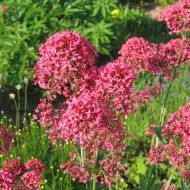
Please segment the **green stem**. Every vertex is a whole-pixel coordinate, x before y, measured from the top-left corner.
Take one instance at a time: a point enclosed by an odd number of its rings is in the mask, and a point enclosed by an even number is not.
[[[96,173],[94,173],[93,176],[92,189],[93,190],[97,189],[96,188]],[[95,151],[94,154],[94,160],[95,158],[94,163],[94,171],[96,169],[96,165],[98,153],[98,151]]]
[[[26,118],[26,114],[27,106],[27,84],[26,82],[25,89],[25,98],[24,111],[24,118]]]
[[[13,99],[15,104],[16,114],[16,128],[18,131],[18,108],[17,103],[15,99]]]
[[[171,183],[171,181],[173,177],[173,172],[171,172],[169,179],[167,182],[166,186],[164,190],[168,190],[169,187]]]
[[[83,157],[84,154],[82,145],[80,148],[81,156],[81,162],[82,168],[84,165],[84,161],[83,159],[84,155]]]
[[[95,190],[96,188],[96,174],[93,174],[93,181],[92,190]]]
[[[160,115],[159,128],[160,131],[161,129],[161,127],[163,124],[165,113],[167,100],[169,95],[170,90],[172,86],[172,84],[177,72],[177,67],[175,67],[172,75],[170,79],[169,85],[165,95],[163,104]],[[183,48],[185,43],[185,38],[183,38],[182,42],[178,56],[177,60],[176,61],[176,65],[179,65],[182,53]],[[157,135],[156,140],[156,146],[158,146],[159,139]]]
[[[20,95],[19,90],[17,90],[18,98],[18,107],[17,111],[18,121],[17,119],[18,125],[18,130],[20,127]]]
[[[119,190],[118,182],[118,178],[116,181],[116,190]]]

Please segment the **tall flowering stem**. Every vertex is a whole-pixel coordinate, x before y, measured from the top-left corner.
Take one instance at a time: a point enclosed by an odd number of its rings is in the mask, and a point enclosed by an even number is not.
[[[161,127],[163,124],[165,113],[166,105],[169,94],[169,92],[172,86],[173,80],[175,79],[177,72],[178,67],[174,67],[174,69],[171,77],[169,83],[164,99],[163,105],[161,111],[160,116],[159,127],[159,131],[161,131]],[[185,44],[186,39],[187,38],[183,37],[179,53],[176,61],[176,65],[179,65],[180,63],[181,58],[183,49]],[[156,139],[156,146],[158,146],[159,140],[158,135]]]
[[[181,177],[189,181],[190,171],[189,167],[190,155],[190,144],[189,140],[190,136],[189,130],[190,132],[190,102],[188,102],[185,106],[181,107],[177,112],[171,113],[169,118],[167,122],[162,126],[162,131],[164,138],[168,139],[168,142],[165,144],[160,142],[156,148],[156,146],[152,146],[150,150],[150,154],[149,159],[150,163],[158,164],[167,161]]]

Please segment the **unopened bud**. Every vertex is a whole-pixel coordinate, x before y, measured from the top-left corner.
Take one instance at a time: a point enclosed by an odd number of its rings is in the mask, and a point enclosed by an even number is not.
[[[21,85],[19,83],[17,86],[16,84],[16,89],[19,90],[21,89]]]
[[[24,83],[27,84],[28,84],[29,80],[27,77],[24,77]]]
[[[15,99],[15,94],[11,93],[9,95],[10,99]]]

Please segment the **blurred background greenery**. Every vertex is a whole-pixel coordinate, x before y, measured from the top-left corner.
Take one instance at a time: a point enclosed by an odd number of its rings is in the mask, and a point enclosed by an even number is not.
[[[23,81],[24,77],[32,78],[32,69],[38,58],[36,53],[42,43],[44,43],[47,37],[58,31],[69,30],[76,31],[83,35],[97,47],[99,55],[97,62],[97,65],[101,65],[117,57],[117,53],[121,46],[129,37],[136,36],[141,36],[153,42],[167,41],[172,37],[167,34],[167,30],[164,23],[160,23],[155,19],[149,18],[142,9],[147,4],[155,5],[159,4],[164,6],[169,3],[174,2],[170,0],[145,1],[141,0],[130,1],[108,0],[64,0],[28,0],[24,1],[20,0],[2,0],[0,3],[0,84],[2,86],[11,88],[17,84],[23,85]],[[8,10],[4,13],[2,9],[3,6],[8,6]]]

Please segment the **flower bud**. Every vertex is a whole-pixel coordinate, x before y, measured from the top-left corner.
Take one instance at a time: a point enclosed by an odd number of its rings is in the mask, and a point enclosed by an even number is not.
[[[16,89],[19,90],[21,89],[21,85],[19,83],[17,86],[16,84]]]
[[[15,99],[15,94],[11,93],[9,95],[10,99]]]
[[[29,80],[27,77],[24,77],[24,83],[27,84],[28,84]]]

